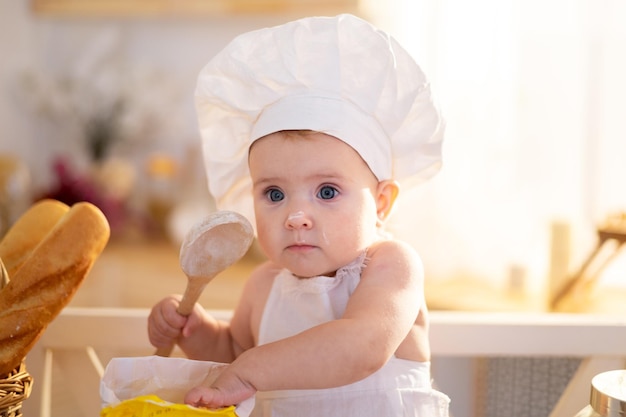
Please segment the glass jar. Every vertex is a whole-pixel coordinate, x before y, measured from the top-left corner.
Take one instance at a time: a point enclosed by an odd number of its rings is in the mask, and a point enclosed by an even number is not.
[[[597,375],[592,379],[591,390],[590,404],[574,416],[577,417],[622,417],[626,416],[626,370],[615,370],[602,373]]]

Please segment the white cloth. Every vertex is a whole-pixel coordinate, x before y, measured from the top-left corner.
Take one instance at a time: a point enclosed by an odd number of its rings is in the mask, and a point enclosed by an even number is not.
[[[208,361],[191,360],[184,358],[152,356],[144,357],[121,357],[113,358],[107,365],[100,383],[100,395],[102,402],[102,408],[109,407],[115,407],[121,403],[141,396],[154,395],[164,401],[163,408],[168,408],[166,403],[183,404],[186,392],[199,385],[208,386],[216,379],[227,364]],[[238,417],[248,417],[254,405],[254,398],[249,398],[238,404],[235,411]],[[163,416],[168,415],[163,409]],[[118,410],[122,414],[122,409]],[[192,412],[188,413],[196,415]]]
[[[237,211],[253,222],[251,188],[247,160],[249,146],[262,136],[282,130],[311,130],[323,132],[344,141],[358,152],[379,180],[395,179],[405,187],[429,178],[440,168],[444,124],[431,96],[430,85],[421,69],[412,58],[392,37],[363,20],[351,15],[344,14],[334,17],[311,17],[242,34],[233,40],[200,71],[196,89],[196,107],[209,186],[218,209]]]
[[[449,397],[431,388],[430,363],[404,360],[392,357],[384,367],[361,381],[337,388],[312,390],[286,390],[256,393],[255,406],[251,416],[256,417],[388,417],[448,417]],[[358,284],[365,258],[365,253],[349,265],[337,271],[336,277],[318,277],[299,279],[286,270],[281,271],[275,279],[261,320],[259,344],[269,343],[298,333],[316,325],[339,318],[344,312],[348,299]]]

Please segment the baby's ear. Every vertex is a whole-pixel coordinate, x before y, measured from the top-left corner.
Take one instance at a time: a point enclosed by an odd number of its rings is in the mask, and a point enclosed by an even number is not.
[[[397,182],[392,180],[385,180],[378,183],[376,196],[377,212],[378,218],[381,223],[384,222],[392,210],[397,196],[399,192],[399,186]]]

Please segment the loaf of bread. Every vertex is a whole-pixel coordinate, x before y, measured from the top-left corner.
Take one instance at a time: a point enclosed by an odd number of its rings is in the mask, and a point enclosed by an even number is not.
[[[19,365],[52,321],[70,301],[108,241],[110,233],[109,225],[103,213],[95,206],[85,201],[73,205],[57,222],[45,237],[34,247],[10,281],[0,292],[0,375],[5,375]]]
[[[46,199],[33,204],[12,226],[7,232],[0,242],[0,257],[10,277],[14,276],[33,250],[53,228],[64,214],[68,212],[69,206],[59,201],[51,199]]]

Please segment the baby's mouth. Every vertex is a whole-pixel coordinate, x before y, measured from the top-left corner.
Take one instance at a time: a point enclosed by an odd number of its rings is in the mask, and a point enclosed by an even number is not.
[[[287,249],[293,251],[301,252],[313,249],[315,246],[311,244],[307,243],[303,240],[299,241],[296,241],[287,246]]]
[[[292,248],[296,249],[303,248],[312,248],[315,246],[305,243],[296,242],[288,246],[288,248]]]

